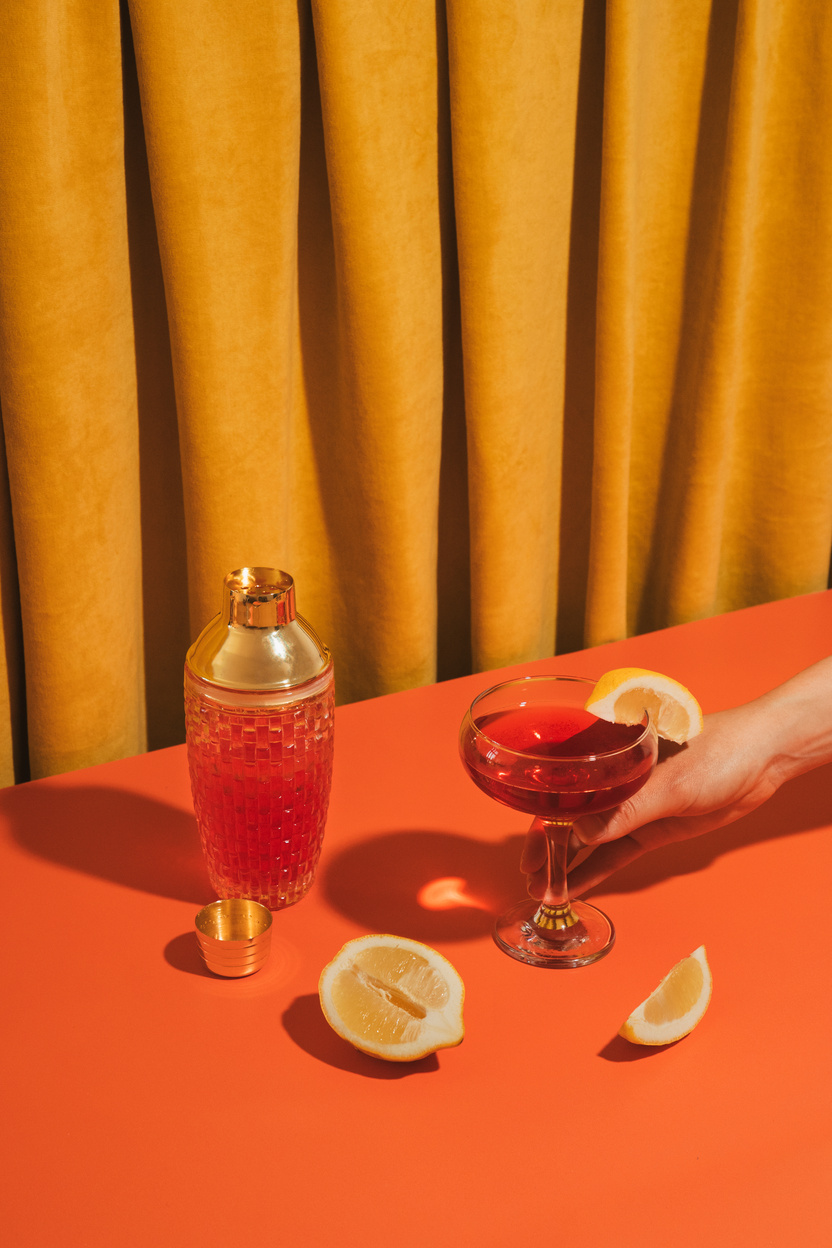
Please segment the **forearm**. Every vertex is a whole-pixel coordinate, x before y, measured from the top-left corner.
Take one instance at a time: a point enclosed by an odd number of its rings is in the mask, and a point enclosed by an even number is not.
[[[748,708],[765,717],[768,730],[770,755],[769,766],[773,778],[778,786],[785,781],[832,760],[832,656],[821,661],[749,704]]]

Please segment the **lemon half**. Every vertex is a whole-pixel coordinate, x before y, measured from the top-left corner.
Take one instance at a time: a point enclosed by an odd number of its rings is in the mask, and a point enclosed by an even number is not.
[[[442,1048],[458,1045],[464,1036],[462,1009],[464,994],[463,980],[448,960],[431,947],[411,939],[381,933],[353,939],[344,946],[322,972],[319,983],[319,996],[323,1013],[332,1028],[356,1048],[372,1056],[392,1061],[414,1061]]]

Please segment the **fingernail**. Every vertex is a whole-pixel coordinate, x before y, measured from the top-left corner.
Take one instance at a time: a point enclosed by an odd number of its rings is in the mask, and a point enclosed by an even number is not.
[[[586,815],[577,820],[573,826],[573,830],[578,838],[585,844],[590,844],[602,838],[606,828],[605,820],[596,815]]]

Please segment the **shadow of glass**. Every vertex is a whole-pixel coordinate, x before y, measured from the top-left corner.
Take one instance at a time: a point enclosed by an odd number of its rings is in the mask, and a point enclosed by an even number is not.
[[[495,916],[525,896],[525,880],[518,867],[524,836],[510,836],[501,841],[486,842],[447,832],[403,830],[378,834],[324,859],[320,882],[327,902],[346,917],[371,931],[386,931],[424,941],[459,941],[479,938],[490,933]],[[427,886],[444,879],[458,880],[460,901],[452,901],[446,908],[431,908],[422,895]]]
[[[416,1074],[430,1073],[440,1069],[436,1053],[413,1062],[390,1062],[374,1058],[355,1049],[332,1030],[323,1015],[317,994],[308,994],[296,998],[283,1013],[282,1020],[285,1030],[295,1044],[317,1060],[339,1069],[368,1078],[383,1079],[396,1079]]]
[[[346,917],[369,930],[389,931],[427,942],[475,940],[490,933],[494,918],[525,895],[525,881],[518,867],[525,834],[521,833],[495,841],[482,841],[453,832],[408,830],[380,833],[324,858],[319,882],[328,903]],[[705,835],[671,844],[644,855],[584,894],[590,897],[643,891],[672,877],[702,871],[721,856],[754,844],[832,825],[832,768],[829,764],[786,784],[765,804],[739,821]],[[447,905],[432,907],[425,897],[430,884],[445,879],[459,882],[456,899],[449,897]]]
[[[147,893],[194,903],[201,907],[212,894],[203,860],[196,822],[193,814],[135,793],[105,787],[50,784],[28,786],[22,803],[19,790],[11,788],[0,790],[0,816],[6,817],[15,841],[28,852],[86,874],[108,880]]]
[[[671,844],[647,853],[584,894],[586,898],[642,891],[673,876],[698,872],[709,866],[719,857],[750,845],[832,825],[832,764],[805,774],[782,786],[767,802],[736,822],[701,836]]]

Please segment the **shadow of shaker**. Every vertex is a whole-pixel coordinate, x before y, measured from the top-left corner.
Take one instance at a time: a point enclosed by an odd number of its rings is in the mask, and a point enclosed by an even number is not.
[[[5,816],[15,840],[25,851],[77,871],[147,893],[202,905],[213,892],[208,882],[195,816],[167,803],[115,788],[47,783],[26,786],[24,803],[19,789],[0,790],[0,816]]]

